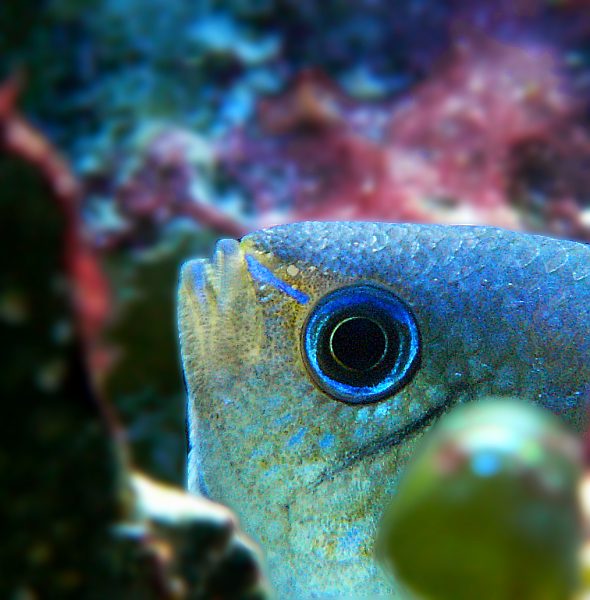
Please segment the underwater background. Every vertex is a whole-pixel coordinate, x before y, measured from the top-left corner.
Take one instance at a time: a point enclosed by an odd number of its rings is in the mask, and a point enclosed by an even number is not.
[[[96,566],[120,560],[83,550],[104,544],[100,523],[111,523],[125,510],[119,484],[128,463],[164,482],[184,486],[186,453],[183,380],[178,358],[175,301],[179,265],[190,256],[209,256],[218,237],[238,237],[265,226],[302,220],[360,220],[487,224],[590,242],[590,2],[583,0],[450,1],[392,0],[141,0],[5,0],[0,3],[0,206],[2,279],[0,285],[0,328],[5,356],[0,369],[3,401],[0,504],[10,525],[0,551],[8,576],[0,585],[8,598],[37,598],[35,590],[49,578],[58,594],[79,594],[102,578]]]

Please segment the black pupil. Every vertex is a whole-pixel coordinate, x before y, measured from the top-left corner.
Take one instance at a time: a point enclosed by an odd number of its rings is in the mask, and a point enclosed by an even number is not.
[[[385,355],[387,348],[387,336],[381,326],[371,319],[363,317],[352,317],[342,321],[335,326],[330,337],[330,351],[334,359],[347,369],[354,371],[367,371],[378,365]]]

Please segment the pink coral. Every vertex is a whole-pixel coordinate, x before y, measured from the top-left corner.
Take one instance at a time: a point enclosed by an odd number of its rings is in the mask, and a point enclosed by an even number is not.
[[[589,149],[588,133],[575,123],[579,110],[555,52],[539,46],[526,48],[507,44],[482,36],[462,41],[443,65],[407,96],[385,105],[356,103],[347,98],[321,75],[306,72],[285,94],[260,105],[258,133],[236,132],[221,151],[223,165],[251,195],[262,224],[303,219],[355,219],[429,222],[460,222],[492,224],[514,228],[529,225],[522,204],[514,203],[511,195],[518,186],[518,150],[531,141],[540,142],[564,158]],[[544,229],[552,231],[557,221],[550,214],[567,212],[568,231],[553,231],[560,234],[589,235],[580,229],[580,205],[559,195],[545,199]]]
[[[418,202],[434,198],[450,198],[456,202],[456,214],[450,217],[475,222],[516,226],[519,219],[507,202],[509,163],[513,146],[531,138],[551,138],[572,115],[574,109],[570,95],[562,90],[564,82],[558,74],[556,58],[547,50],[524,49],[499,43],[488,39],[458,47],[450,64],[418,89],[409,104],[393,112],[388,134],[391,145],[389,151],[391,184],[405,196],[412,195]]]
[[[188,217],[196,222],[204,223],[212,228],[237,237],[243,235],[247,229],[239,220],[228,215],[213,205],[202,201],[197,191],[202,176],[199,163],[207,160],[208,149],[199,137],[183,129],[168,127],[148,136],[139,155],[139,162],[116,191],[116,203],[125,225],[115,240],[111,235],[110,243],[132,240],[136,242],[151,229],[157,230],[160,226],[177,217]]]
[[[583,205],[590,185],[590,134],[583,119],[583,108],[565,64],[565,54],[554,41],[534,42],[518,28],[537,16],[541,6],[535,1],[524,0],[514,3],[500,2],[485,10],[478,4],[452,21],[454,45],[425,78],[405,94],[383,102],[358,101],[346,95],[330,78],[314,69],[300,73],[282,94],[259,102],[256,120],[243,129],[235,129],[220,141],[209,143],[210,173],[202,173],[192,157],[199,138],[179,128],[166,128],[147,140],[133,169],[115,191],[116,207],[125,225],[109,239],[111,244],[139,243],[157,234],[162,225],[175,218],[184,216],[224,233],[239,237],[249,230],[279,223],[308,219],[341,219],[487,224],[538,231],[590,240],[589,210]],[[220,171],[233,182],[250,202],[249,211],[227,214],[222,204],[202,199],[200,183]],[[508,21],[516,28],[509,36],[498,33]],[[577,10],[574,2],[566,10]]]

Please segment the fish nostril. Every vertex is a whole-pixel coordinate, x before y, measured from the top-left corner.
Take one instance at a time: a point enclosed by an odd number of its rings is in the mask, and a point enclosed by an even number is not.
[[[418,366],[420,350],[419,331],[413,315],[404,302],[387,289],[370,284],[359,284],[338,289],[324,296],[312,309],[302,331],[302,351],[304,362],[313,381],[321,390],[336,399],[347,403],[360,404],[378,401],[392,395],[410,381]]]

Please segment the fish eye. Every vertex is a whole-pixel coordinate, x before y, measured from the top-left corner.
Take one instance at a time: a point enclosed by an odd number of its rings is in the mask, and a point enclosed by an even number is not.
[[[328,395],[345,403],[364,404],[379,401],[394,394],[410,382],[419,364],[420,338],[417,323],[409,307],[399,298],[389,290],[372,284],[358,284],[337,289],[323,297],[314,307],[307,318],[302,331],[301,342],[304,363],[314,383]]]

